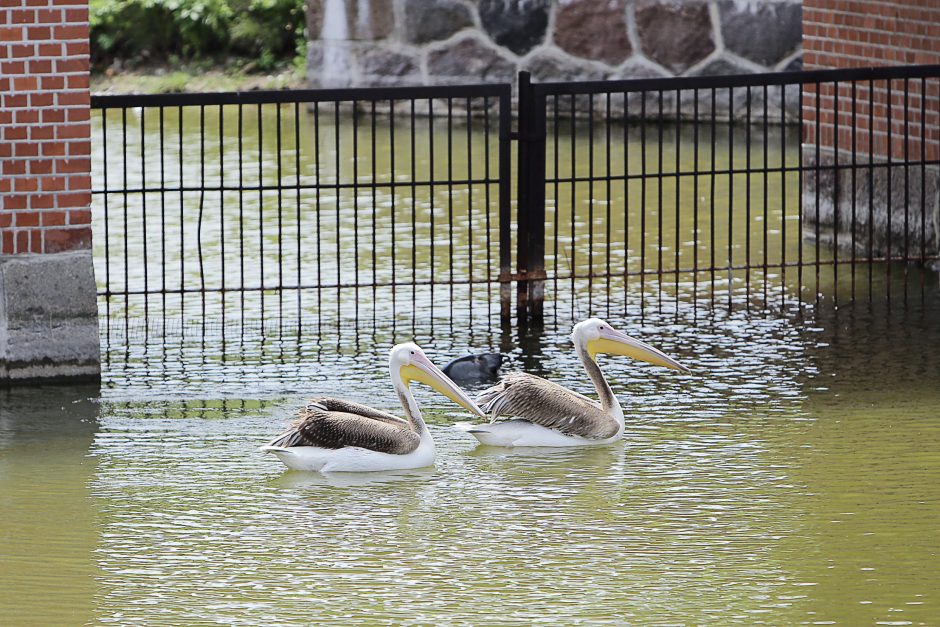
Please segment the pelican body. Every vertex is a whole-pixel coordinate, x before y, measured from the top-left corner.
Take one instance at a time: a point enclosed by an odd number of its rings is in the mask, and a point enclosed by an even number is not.
[[[599,445],[611,443],[622,438],[625,423],[623,410],[596,361],[596,355],[600,353],[626,356],[673,369],[687,371],[685,367],[657,349],[614,329],[603,320],[593,318],[575,325],[572,336],[575,349],[600,398],[596,401],[540,377],[525,373],[512,373],[504,376],[498,384],[486,390],[475,400],[490,415],[491,423],[483,425],[472,425],[465,429],[483,444],[506,447],[553,447]]]
[[[390,375],[405,414],[405,419],[358,403],[327,397],[312,400],[298,412],[299,416],[292,426],[260,449],[272,453],[291,469],[324,472],[356,472],[413,469],[434,465],[435,447],[410,388],[411,381],[423,382],[478,416],[485,416],[481,409],[450,379],[432,363],[418,346],[412,343],[404,343],[391,348],[389,360]]]

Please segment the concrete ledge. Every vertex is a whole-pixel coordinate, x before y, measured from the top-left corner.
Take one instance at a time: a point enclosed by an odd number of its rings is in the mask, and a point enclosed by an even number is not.
[[[98,330],[96,291],[91,250],[53,254],[0,256],[0,385],[66,379],[100,380],[100,346]]]

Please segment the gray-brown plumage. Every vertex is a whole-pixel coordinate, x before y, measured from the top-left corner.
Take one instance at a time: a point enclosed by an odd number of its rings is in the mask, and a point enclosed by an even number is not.
[[[330,449],[337,449],[349,446],[393,454],[406,454],[416,450],[420,443],[420,435],[412,429],[407,421],[388,413],[360,404],[340,399],[324,397],[311,400],[298,413],[298,418],[289,429],[270,442],[267,446],[280,447],[311,446]]]
[[[604,439],[616,436],[620,426],[601,404],[586,397],[540,377],[525,373],[511,373],[504,376],[498,384],[482,392],[476,401],[480,406],[494,421],[503,416],[523,419],[533,423],[568,435],[594,439]]]

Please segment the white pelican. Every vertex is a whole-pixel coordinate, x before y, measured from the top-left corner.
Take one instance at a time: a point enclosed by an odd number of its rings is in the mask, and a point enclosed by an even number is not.
[[[504,376],[499,383],[481,393],[476,402],[491,416],[490,424],[465,426],[482,444],[507,447],[527,446],[540,447],[575,446],[606,444],[621,439],[624,428],[623,410],[602,373],[595,358],[598,353],[628,356],[657,365],[684,371],[689,370],[660,351],[613,328],[603,320],[592,318],[579,323],[574,327],[572,338],[577,353],[594,385],[599,397],[599,403],[542,378],[526,373],[511,373]],[[500,416],[511,418],[498,422]]]
[[[291,469],[327,472],[356,472],[421,468],[434,464],[435,447],[409,386],[412,381],[424,383],[478,416],[485,417],[481,409],[452,381],[431,362],[415,343],[404,343],[392,347],[389,358],[390,375],[404,411],[406,419],[360,404],[334,398],[319,398],[311,401],[299,411],[299,417],[289,429],[260,449],[274,454]]]

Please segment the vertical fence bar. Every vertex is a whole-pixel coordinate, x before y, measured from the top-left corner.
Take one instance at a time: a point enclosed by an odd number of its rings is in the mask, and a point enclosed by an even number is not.
[[[804,83],[799,83],[798,97],[800,116],[800,135],[801,141],[798,154],[798,189],[797,236],[798,259],[797,266],[797,297],[799,309],[802,313],[803,297],[802,293],[803,281],[803,222],[804,198],[803,189],[805,162],[802,145],[802,141],[806,135],[805,125],[803,121],[804,101],[805,92]]]
[[[337,322],[341,319],[342,281],[342,259],[341,236],[341,165],[340,116],[340,100],[335,100],[334,105],[334,152],[335,200],[336,268],[336,306]]]
[[[417,281],[417,205],[416,140],[416,121],[415,100],[411,100],[410,105],[410,150],[411,172],[411,231],[412,235],[411,240],[411,288],[411,294],[413,303],[416,299]],[[394,179],[392,182],[392,193],[395,194]]]
[[[693,285],[692,289],[693,307],[693,316],[697,314],[698,278],[699,217],[699,199],[698,195],[699,185],[699,94],[699,88],[694,88],[693,93],[693,186],[693,260],[692,269]]]
[[[710,240],[709,247],[709,260],[711,300],[714,304],[715,298],[716,279],[715,256],[715,235],[716,231],[715,216],[716,182],[717,177],[716,152],[717,139],[716,134],[716,88],[712,87],[711,92],[710,125],[710,165],[711,169],[710,178],[710,189],[709,212],[710,216],[709,229]]]
[[[745,220],[744,224],[745,238],[745,260],[744,264],[745,284],[745,309],[750,312],[750,290],[751,256],[751,175],[752,135],[751,131],[752,119],[752,96],[751,87],[747,86],[745,99],[746,105],[745,130]]]
[[[660,88],[658,96],[657,139],[658,143],[657,152],[657,277],[657,312],[662,313],[663,254],[663,180],[664,176],[663,167],[664,127],[665,123],[664,116],[664,92]]]
[[[256,120],[258,136],[258,149],[257,160],[258,172],[257,176],[258,186],[258,208],[257,212],[259,227],[258,239],[259,259],[259,267],[260,275],[259,279],[260,297],[260,306],[263,317],[265,298],[265,266],[264,243],[264,186],[263,153],[264,149],[263,138],[263,131],[262,108],[260,104],[256,106]]]
[[[103,148],[102,152],[103,190],[104,243],[105,253],[104,267],[105,271],[105,298],[106,316],[110,317],[110,311],[112,284],[110,274],[111,257],[110,250],[110,218],[109,201],[110,191],[108,177],[108,141],[107,126],[108,110],[106,109],[101,111],[102,123],[102,140]]]
[[[128,308],[129,290],[129,243],[126,235],[128,232],[128,181],[127,172],[128,168],[127,151],[127,108],[122,108],[122,171],[123,193],[123,223],[124,243],[123,247],[124,259],[124,266],[123,270],[124,278],[124,302],[125,312]]]
[[[904,194],[904,295],[904,304],[907,305],[908,291],[908,273],[909,269],[908,262],[910,258],[909,251],[909,206],[910,202],[909,153],[910,136],[909,131],[909,81],[905,77],[904,82],[904,179],[905,183]]]
[[[143,255],[142,266],[143,270],[144,308],[145,318],[149,312],[148,300],[149,294],[149,259],[147,223],[147,176],[145,143],[146,107],[140,108],[139,127],[140,151],[141,185],[141,217],[142,235]]]
[[[622,131],[623,159],[624,203],[623,207],[624,223],[624,266],[623,271],[624,289],[624,314],[627,314],[629,279],[629,238],[630,234],[629,203],[630,198],[629,185],[630,181],[629,164],[629,137],[628,92],[624,90],[622,94],[623,100],[623,127]],[[557,149],[556,151],[556,163],[557,161]]]
[[[370,104],[370,132],[371,190],[371,229],[372,241],[371,250],[372,272],[372,307],[373,327],[375,326],[376,320],[377,285],[379,281],[378,272],[377,254],[376,250],[378,245],[377,232],[377,218],[378,204],[377,199],[378,175],[377,171],[376,112],[376,101],[372,100]]]
[[[868,94],[869,98],[868,106],[869,116],[868,136],[869,140],[868,153],[869,157],[868,194],[868,300],[871,304],[873,297],[873,268],[874,246],[874,177],[875,173],[874,160],[875,151],[874,146],[874,80],[869,80]]]
[[[225,308],[226,277],[225,262],[226,258],[225,241],[225,176],[224,141],[223,143],[224,131],[224,117],[222,104],[218,106],[218,127],[219,131],[218,142],[219,168],[219,227],[220,249],[221,283],[221,302],[223,313]]]
[[[768,239],[769,221],[768,198],[769,159],[768,150],[769,146],[768,105],[768,88],[766,83],[763,87],[763,162],[762,185],[763,219],[763,257],[762,261],[763,283],[763,307],[766,311],[768,304]]]
[[[529,247],[529,225],[531,200],[529,182],[531,177],[529,152],[530,144],[528,140],[532,118],[531,109],[533,105],[530,82],[530,73],[521,71],[518,76],[518,85],[517,158],[518,162],[517,175],[517,185],[516,270],[517,274],[516,297],[517,318],[521,323],[528,318],[528,295]]]
[[[820,260],[819,256],[820,250],[820,179],[822,167],[820,162],[821,154],[821,125],[820,121],[821,113],[821,82],[816,80],[814,101],[815,111],[815,165],[814,169],[815,205],[815,235],[814,239],[815,253],[815,282],[814,286],[815,298],[815,304],[818,308],[820,295]]]
[[[857,92],[857,82],[852,80],[851,87],[851,185],[852,189],[851,204],[851,298],[854,302],[856,295],[856,265],[857,261],[856,242],[857,214]]]
[[[674,265],[675,274],[674,279],[676,316],[678,316],[679,310],[680,247],[680,233],[681,229],[680,214],[681,197],[680,197],[682,177],[681,179],[681,93],[678,89],[675,91],[676,103],[676,119],[675,174],[674,178],[675,184],[675,236]]]
[[[490,161],[491,157],[490,146],[490,136],[491,132],[490,121],[490,102],[489,97],[484,97],[483,101],[484,123],[484,174],[485,224],[486,268],[485,275],[487,283],[486,287],[487,301],[487,321],[491,316],[492,294],[491,286],[493,265],[492,260],[491,223],[491,178]]]
[[[780,277],[781,291],[781,307],[786,306],[786,276],[787,262],[786,251],[787,239],[786,235],[787,209],[786,183],[788,173],[786,143],[787,139],[786,110],[786,83],[781,88],[780,108],[781,112],[780,124],[781,130],[780,155],[781,173],[781,198],[780,202],[781,212],[781,258],[780,263],[781,273]]]
[[[559,96],[556,94],[553,99],[554,108],[553,113],[553,158],[554,208],[553,231],[553,258],[554,286],[557,291],[559,269],[558,247],[560,213],[559,180],[560,176],[559,165]],[[556,308],[556,319],[557,317],[557,306]]]
[[[296,298],[296,310],[298,331],[301,324],[302,304],[302,251],[301,194],[301,169],[300,146],[300,115],[299,102],[295,101],[294,106],[294,150],[295,172],[295,220],[296,230],[295,234],[296,276],[297,293]]]
[[[205,140],[205,105],[200,105],[199,109],[200,147],[200,174],[199,203],[197,227],[197,249],[199,265],[200,287],[200,293],[203,312],[205,311],[205,293],[206,291],[204,257],[203,252],[202,231],[204,211],[204,203],[206,187],[206,164],[205,159],[206,155]]]
[[[592,316],[593,302],[594,247],[594,183],[595,179],[594,172],[594,93],[588,95],[588,200],[588,268],[587,272],[588,284],[588,314]]]
[[[922,269],[926,264],[926,186],[926,163],[927,159],[926,148],[927,141],[926,130],[926,101],[927,95],[926,78],[921,78],[920,87],[920,123],[920,135],[921,153],[920,157],[921,173],[921,209],[920,240],[921,244],[920,261],[922,268],[920,274],[921,300],[925,300],[925,273]]]
[[[646,103],[647,91],[642,91],[641,96],[640,131],[641,157],[641,194],[640,257],[640,295],[641,301],[640,305],[641,315],[645,308],[646,247],[646,224],[647,176],[646,153]]]
[[[322,255],[322,249],[323,237],[321,223],[321,192],[322,186],[321,171],[319,102],[314,102],[313,108],[314,136],[314,175],[316,183],[315,192],[315,212],[316,244],[317,308],[318,330],[322,311]]]
[[[455,261],[454,246],[453,188],[453,99],[447,98],[447,163],[446,167],[447,177],[448,246],[449,260],[448,264],[449,288],[449,297],[448,301],[452,318],[454,293],[454,265]]]
[[[359,146],[358,142],[359,128],[358,102],[354,100],[351,104],[352,126],[352,164],[353,170],[352,174],[353,218],[353,238],[354,286],[353,290],[355,319],[359,320],[359,290],[360,286],[359,267],[359,193]]]
[[[840,177],[840,142],[839,107],[840,85],[836,80],[833,85],[833,119],[834,123],[833,138],[833,230],[833,242],[832,246],[833,254],[833,300],[836,307],[839,303],[838,288],[839,242],[838,238],[839,234]]]
[[[728,168],[729,176],[728,199],[728,237],[727,252],[728,256],[727,263],[728,282],[727,289],[727,305],[729,313],[732,309],[733,265],[733,217],[734,197],[733,193],[734,187],[734,146],[733,142],[734,134],[734,120],[733,111],[730,111],[728,125]],[[729,106],[733,107],[734,100],[733,87],[729,89]]]
[[[435,188],[434,139],[434,122],[433,99],[428,98],[428,125],[429,137],[428,141],[429,155],[429,219],[430,269],[430,287],[432,295],[431,306],[433,311],[433,294],[435,262],[435,203],[434,192]],[[394,240],[394,228],[393,230],[393,242]],[[393,262],[393,273],[395,264]]]
[[[243,137],[244,133],[243,122],[243,104],[238,104],[237,112],[238,128],[238,136],[237,140],[238,152],[238,213],[239,235],[239,277],[242,320],[244,320],[245,282],[244,226],[244,170]]]
[[[166,293],[167,289],[166,280],[166,217],[165,204],[166,190],[165,167],[164,130],[165,125],[164,114],[164,106],[158,107],[159,115],[159,142],[160,164],[160,209],[161,223],[160,228],[161,236],[160,240],[161,244],[161,291],[163,298],[162,304],[165,310],[166,302]],[[167,318],[163,315],[164,326]]]
[[[396,179],[395,121],[395,100],[389,100],[389,148],[390,170],[390,220],[392,243],[397,241],[396,233],[397,189],[395,185]],[[392,310],[397,311],[397,286],[398,282],[397,271],[396,246],[391,245],[392,299]],[[411,298],[414,302],[414,290]],[[432,169],[432,180],[433,178],[433,167]]]
[[[185,229],[183,228],[185,215],[184,208],[184,186],[183,141],[183,106],[177,107],[178,117],[178,127],[177,132],[178,148],[178,171],[179,193],[179,257],[180,261],[179,266],[180,315],[183,315],[185,296],[184,292],[185,284],[184,275],[185,261]]]
[[[467,154],[467,230],[468,248],[467,257],[468,303],[471,322],[473,318],[473,290],[474,286],[473,265],[473,238],[474,234],[473,223],[473,170],[472,129],[471,101],[468,97],[465,102]]]
[[[606,242],[605,246],[606,302],[606,315],[610,317],[611,255],[611,181],[612,177],[611,164],[611,92],[606,92],[606,99],[605,135],[606,183],[606,209],[605,232]]]
[[[508,89],[499,97],[499,119],[498,170],[499,254],[500,312],[501,322],[506,323],[510,320],[511,314],[512,267],[511,230],[511,125],[512,118],[511,94]]]
[[[570,191],[570,206],[571,210],[570,223],[570,291],[573,296],[576,290],[577,249],[575,245],[576,239],[576,213],[575,208],[577,204],[576,193],[576,180],[577,174],[576,165],[576,127],[576,96],[570,95],[570,176],[571,180]],[[571,302],[571,313],[573,314],[576,299],[572,297]]]
[[[893,259],[892,242],[892,167],[893,156],[892,123],[891,109],[893,96],[892,91],[892,79],[887,79],[887,88],[886,122],[887,136],[887,144],[886,187],[887,235],[886,250],[886,301],[889,308],[891,304],[891,268]]]

